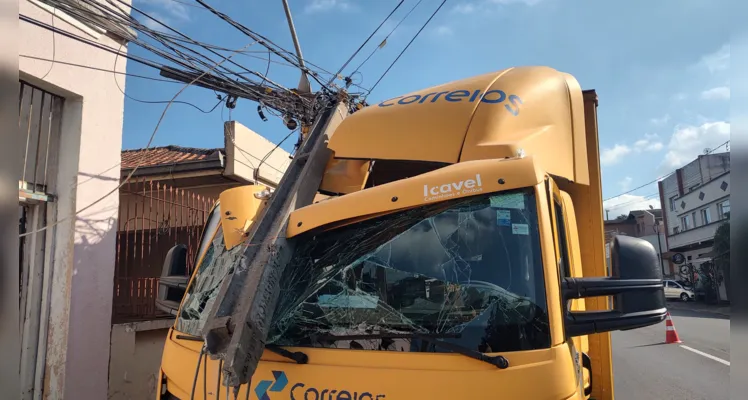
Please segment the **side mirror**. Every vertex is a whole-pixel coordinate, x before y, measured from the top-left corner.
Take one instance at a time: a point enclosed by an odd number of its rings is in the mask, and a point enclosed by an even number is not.
[[[158,296],[155,302],[156,308],[166,313],[176,316],[182,299],[185,293],[190,278],[187,274],[187,245],[179,244],[170,249],[166,255],[158,288]]]
[[[662,276],[656,251],[650,243],[642,239],[626,236],[615,236],[611,253],[612,277],[588,278],[567,278],[562,281],[562,294],[565,306],[572,299],[607,296],[613,296],[613,309],[604,311],[587,311],[575,312],[567,311],[565,315],[565,328],[567,337],[572,337],[617,330],[628,330],[652,325],[664,321],[667,311]]]

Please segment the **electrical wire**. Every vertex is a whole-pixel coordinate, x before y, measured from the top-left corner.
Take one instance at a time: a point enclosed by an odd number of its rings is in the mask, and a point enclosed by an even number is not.
[[[52,57],[50,66],[48,70],[41,78],[42,81],[50,74],[55,64],[56,52],[56,42],[55,35],[54,31],[51,32],[52,38]],[[52,26],[54,26],[56,14],[56,8],[54,8],[53,11],[51,20]]]
[[[253,177],[255,182],[258,182],[259,176],[259,170],[260,168],[271,154],[276,150],[294,133],[298,131],[298,129],[295,129],[287,134],[281,141],[262,158],[258,166],[254,170]],[[271,168],[277,170],[275,171],[281,172],[276,168],[271,166]]]
[[[124,180],[115,188],[103,196],[86,206],[76,211],[69,216],[62,219],[58,219],[54,223],[45,225],[45,226],[36,230],[19,235],[19,237],[23,237],[41,232],[58,225],[63,222],[71,219],[102,201],[114,193],[119,191],[130,179],[135,173],[141,165],[143,158],[141,158],[141,161],[135,166]],[[178,91],[164,109],[145,148],[140,152],[143,153],[150,147],[167,112],[173,103],[174,100],[185,90],[205,75],[209,73],[214,69],[219,67],[224,62],[228,60],[223,60],[210,69],[202,73],[202,74],[185,85]],[[244,48],[250,47],[253,43],[249,43]],[[229,59],[234,56],[232,54]]]
[[[205,354],[206,348],[205,344],[203,344],[200,351],[198,361],[196,367],[193,381],[191,391],[190,400],[194,400],[195,396],[196,387],[199,374],[200,366],[203,360],[203,355]]]
[[[370,89],[369,92],[370,93],[374,90],[390,70],[410,46],[428,24],[433,18],[440,10],[446,2],[448,0],[443,0],[439,6],[429,18],[422,26],[397,57],[390,65]]]
[[[375,52],[381,48],[385,45],[387,40],[408,17],[417,7],[421,4],[422,0],[419,0],[400,21],[396,25],[385,37],[379,45],[375,47],[366,59],[348,76],[352,76],[351,77],[361,69],[369,60],[375,53]]]
[[[654,179],[654,180],[650,181],[635,188],[629,190],[607,198],[602,201],[607,201],[624,195],[629,194],[635,191],[643,188],[666,178],[675,173],[676,172],[672,172],[667,174]],[[710,154],[722,147],[728,145],[730,141],[729,140],[704,153],[706,154]]]
[[[113,74],[113,79],[117,88],[123,95],[131,100],[141,103],[148,104],[168,104],[170,101],[151,101],[138,99],[131,96],[126,93],[121,87],[119,83],[115,74]],[[219,96],[218,102],[208,111],[206,111],[195,105],[189,102],[179,101],[172,102],[176,104],[181,104],[188,105],[203,113],[208,114],[212,113],[221,103],[224,99]],[[116,71],[119,55],[118,53],[115,57],[114,65],[113,69]],[[121,52],[121,46],[120,49]]]
[[[369,41],[399,8],[403,4],[404,0],[400,0],[400,1],[381,23],[377,27],[369,36],[358,48],[340,68],[333,76],[327,85],[331,84],[363,48]]]
[[[77,67],[86,69],[93,70],[131,77],[155,81],[169,83],[181,83],[173,80],[150,77],[142,75],[136,74],[117,71],[113,71],[109,69],[95,67],[79,64],[57,60],[47,59],[49,58],[38,57],[29,55],[19,54],[19,57],[24,58],[32,59],[42,61],[53,62],[59,64]]]

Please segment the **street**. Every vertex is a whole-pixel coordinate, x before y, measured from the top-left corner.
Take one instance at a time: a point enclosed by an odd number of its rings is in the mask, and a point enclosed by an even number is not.
[[[675,399],[683,400],[690,399],[716,400],[729,398],[730,348],[730,321],[728,316],[706,311],[689,309],[687,304],[668,304],[674,325],[682,344],[665,344],[665,322],[649,327],[628,331],[613,333],[613,349],[615,389],[616,398],[623,400]]]

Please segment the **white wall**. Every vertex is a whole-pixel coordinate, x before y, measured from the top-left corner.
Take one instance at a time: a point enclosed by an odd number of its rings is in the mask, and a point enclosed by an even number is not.
[[[258,176],[260,183],[268,183],[276,187],[290,162],[289,153],[250,129],[235,121],[229,121],[225,123],[224,130],[226,158],[224,176],[241,181],[254,182],[255,169],[259,169]]]
[[[716,230],[720,223],[717,204],[729,198],[730,192],[730,173],[713,180],[676,200],[676,212],[672,213],[673,218],[669,223],[669,240],[671,249],[712,239]],[[684,231],[680,218],[689,214],[691,221],[691,228]],[[711,219],[711,223],[706,224],[701,215],[701,209],[708,209]],[[673,227],[680,227],[680,233],[673,235]],[[727,184],[726,190],[720,189],[723,183]],[[685,203],[685,207],[681,208],[681,202]],[[695,211],[696,219],[692,219]],[[703,199],[699,198],[703,192]]]
[[[59,224],[54,227],[53,243],[48,243],[48,249],[53,249],[51,286],[42,310],[43,315],[48,315],[49,328],[40,334],[46,335],[46,360],[43,364],[44,398],[87,399],[107,399],[107,381],[110,344],[112,289],[115,252],[115,231],[118,203],[119,168],[110,168],[120,160],[124,97],[115,85],[112,73],[20,57],[26,55],[85,65],[110,70],[114,69],[114,55],[57,34],[25,22],[19,21],[19,73],[21,79],[65,98],[62,120],[59,166],[56,175],[58,200],[55,204]],[[26,16],[115,48],[120,44],[102,34],[96,38],[68,23],[26,0],[19,0],[19,13]],[[120,56],[115,70],[125,72],[126,61]],[[124,89],[124,78],[118,75],[120,86]],[[88,206],[105,196],[104,200],[84,210]]]

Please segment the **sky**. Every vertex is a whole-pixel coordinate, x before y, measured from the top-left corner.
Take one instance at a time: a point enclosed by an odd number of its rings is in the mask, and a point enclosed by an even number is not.
[[[728,2],[724,0],[634,0],[622,2],[582,0],[449,0],[375,89],[367,96],[370,103],[459,79],[516,66],[544,65],[572,74],[584,89],[595,89],[599,98],[598,117],[604,200],[611,218],[633,210],[660,206],[656,183],[647,184],[690,162],[707,149],[713,149],[730,139],[730,35],[748,31],[728,22]],[[304,59],[332,72],[337,71],[400,1],[396,0],[289,0]],[[213,91],[196,87],[185,90],[177,99],[193,103],[207,112],[182,104],[174,104],[165,115],[151,146],[175,145],[205,148],[223,147],[223,122],[229,118],[229,110],[219,105],[207,114],[218,102]],[[234,49],[244,48],[251,40],[191,0],[132,0],[135,7],[197,40]],[[126,77],[123,144],[126,149],[145,147],[165,107],[132,100],[169,101],[183,85]],[[210,5],[290,51],[294,51],[281,0],[206,0]],[[423,0],[361,69],[353,81],[365,87],[372,86],[442,1]],[[289,133],[279,119],[270,116],[266,123],[257,116],[257,104],[240,98],[230,117],[277,143]],[[345,71],[354,70],[419,1],[406,0]],[[298,70],[278,63],[278,56],[271,60],[268,77],[288,87],[296,87],[300,74]],[[267,54],[259,45],[249,47],[258,53],[236,55],[233,60],[263,74],[268,67]],[[127,64],[127,73],[157,76],[153,69],[131,61]],[[129,53],[157,59],[147,51],[131,44]],[[133,10],[134,17],[156,28],[154,23]],[[291,152],[293,138],[281,146]],[[730,11],[736,13],[740,7],[748,9],[747,5],[733,5]]]

